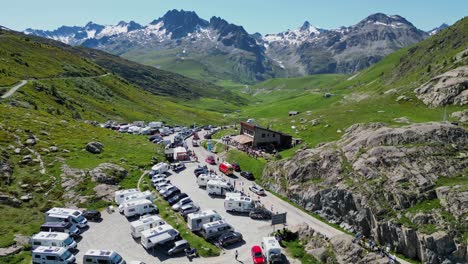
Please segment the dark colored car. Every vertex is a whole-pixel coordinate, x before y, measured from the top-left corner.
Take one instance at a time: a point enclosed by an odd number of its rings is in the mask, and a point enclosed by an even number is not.
[[[253,174],[251,172],[247,171],[243,171],[239,174],[243,177],[249,180],[253,180],[255,179]]]
[[[83,216],[88,220],[93,221],[99,221],[101,218],[101,213],[99,211],[95,210],[86,210],[83,212]]]
[[[167,254],[171,256],[179,253],[184,252],[184,250],[190,247],[189,243],[185,240],[180,240],[175,242],[173,247],[172,248],[168,250]]]
[[[208,174],[209,172],[209,170],[205,169],[207,170],[199,170],[195,172],[195,176],[197,177],[202,174]]]
[[[174,165],[172,170],[175,172],[178,172],[184,170],[186,167],[184,163],[178,163]]]
[[[175,195],[168,200],[168,202],[170,205],[174,205],[175,204],[182,199],[187,197],[189,196],[185,193],[181,193],[176,195]]]
[[[212,135],[210,134],[206,134],[205,136],[204,134],[204,139],[212,139]]]
[[[235,162],[231,164],[234,171],[239,172],[241,171],[241,169],[238,163]]]
[[[218,243],[223,247],[243,241],[243,237],[241,233],[233,231],[229,231],[229,232],[222,234],[218,239]]]
[[[205,165],[203,166],[198,166],[194,171],[194,173],[197,173],[197,171],[201,171],[208,170],[207,166]]]
[[[271,219],[272,213],[266,209],[258,208],[250,211],[249,216],[253,219],[267,220]]]
[[[162,195],[165,200],[167,200],[171,198],[176,195],[181,193],[180,188],[179,190],[176,186],[176,188],[172,188],[174,189],[169,190],[163,194]]]

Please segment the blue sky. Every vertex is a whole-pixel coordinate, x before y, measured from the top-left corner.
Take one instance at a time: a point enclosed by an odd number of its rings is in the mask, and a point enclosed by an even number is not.
[[[468,0],[446,0],[442,1],[420,0],[331,0],[324,1],[306,0],[160,0],[80,0],[76,1],[62,0],[16,0],[2,3],[0,9],[0,25],[16,30],[23,30],[29,27],[43,29],[54,29],[62,25],[83,25],[89,21],[101,24],[115,24],[122,20],[128,21],[132,20],[145,25],[171,9],[195,10],[199,16],[207,20],[212,16],[219,16],[233,23],[244,26],[248,32],[273,33],[299,27],[306,19],[313,25],[327,29],[353,25],[371,13],[382,12],[390,15],[397,14],[403,16],[420,29],[428,30],[437,26],[444,22],[452,24],[464,16],[468,15]]]

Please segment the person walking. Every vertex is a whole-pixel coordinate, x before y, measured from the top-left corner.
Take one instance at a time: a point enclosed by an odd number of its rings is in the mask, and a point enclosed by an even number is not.
[[[236,250],[235,253],[235,260],[238,260],[238,250]]]

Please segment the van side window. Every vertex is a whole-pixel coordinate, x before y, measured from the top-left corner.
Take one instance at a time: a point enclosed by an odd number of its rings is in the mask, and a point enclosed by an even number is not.
[[[85,258],[85,262],[88,263],[92,263],[92,259],[87,258],[86,260]]]
[[[54,242],[52,242],[52,246],[56,246],[58,245]]]
[[[99,259],[97,262],[100,264],[107,264],[111,262],[108,260]]]
[[[40,255],[34,255],[34,258],[40,258]]]
[[[35,245],[39,245],[40,247],[41,243],[40,241],[36,241],[32,244]]]
[[[46,259],[49,260],[56,260],[56,256],[46,256]]]

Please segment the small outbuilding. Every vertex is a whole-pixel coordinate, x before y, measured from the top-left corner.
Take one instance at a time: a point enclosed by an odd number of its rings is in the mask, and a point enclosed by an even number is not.
[[[289,111],[289,116],[294,116],[299,114],[301,112],[297,111]]]
[[[173,159],[179,161],[184,161],[189,159],[189,156],[187,151],[186,148],[182,147],[175,147],[173,151]]]

